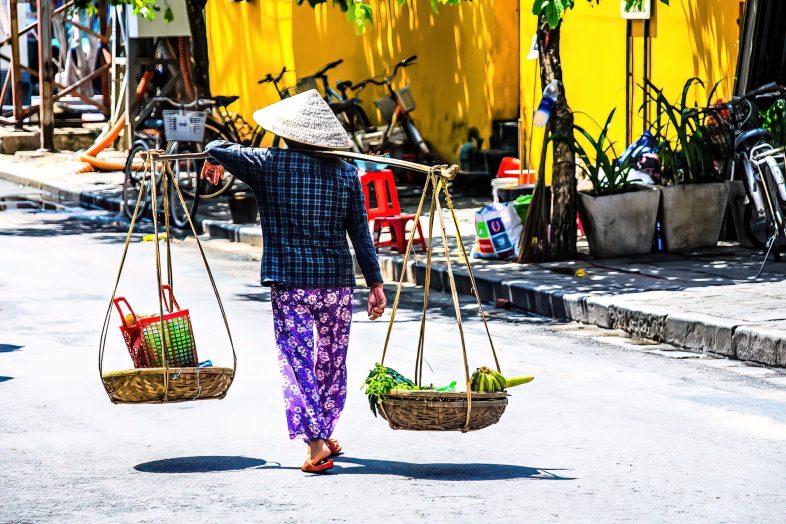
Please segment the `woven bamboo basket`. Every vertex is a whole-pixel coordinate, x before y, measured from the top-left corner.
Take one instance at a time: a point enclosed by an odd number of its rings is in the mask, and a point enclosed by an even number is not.
[[[189,368],[155,368],[133,369],[102,373],[102,379],[106,390],[113,403],[169,403],[209,399],[220,399],[225,396],[234,378],[234,370],[230,368],[216,367],[203,368],[191,367]],[[168,373],[168,391],[165,392],[164,377]]]
[[[153,225],[155,236],[155,270],[158,300],[158,316],[138,317],[124,298],[116,297],[137,217],[141,215],[140,208],[143,192],[139,192],[127,234],[109,305],[104,319],[99,346],[98,372],[107,393],[112,403],[139,404],[146,403],[157,404],[224,398],[232,384],[237,365],[237,359],[225,311],[202,245],[178,184],[170,184],[170,178],[175,176],[169,163],[170,157],[163,161],[163,151],[153,150],[146,154],[141,184],[144,188],[154,172],[163,173],[163,198],[164,232],[159,229],[159,214],[156,184],[151,184]],[[188,311],[179,307],[173,293],[173,271],[170,253],[170,201],[168,191],[174,189],[195,239],[224,324],[232,356],[233,367],[194,367],[198,361],[192,325]],[[112,315],[115,307],[123,323],[121,329],[135,366],[156,366],[107,372],[103,370],[104,356]],[[133,325],[127,322],[121,303],[127,307],[134,319]],[[161,232],[164,240],[165,249],[164,266],[158,240]],[[144,359],[135,358],[140,348],[146,354]]]
[[[467,394],[462,392],[412,391],[398,390],[381,398],[378,405],[382,416],[389,424],[392,429],[399,429],[419,431],[464,431],[467,419]],[[495,393],[473,393],[472,398],[469,431],[482,429],[498,422],[508,404],[507,394],[503,392]]]

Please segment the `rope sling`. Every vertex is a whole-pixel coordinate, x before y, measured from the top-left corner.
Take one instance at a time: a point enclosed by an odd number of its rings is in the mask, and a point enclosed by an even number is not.
[[[175,160],[174,155],[163,155],[163,150],[151,150],[144,154],[144,169],[142,174],[141,187],[127,233],[114,287],[102,328],[99,349],[98,370],[107,393],[113,403],[156,403],[177,402],[224,397],[232,383],[237,369],[237,358],[231,332],[223,304],[205,253],[183,196],[177,183],[171,184],[185,213],[191,231],[194,236],[220,311],[231,349],[233,362],[232,368],[216,367],[171,367],[169,362],[173,339],[170,327],[166,325],[165,308],[170,313],[178,306],[174,298],[174,288],[170,236],[170,222],[169,193],[170,181],[175,177],[169,160]],[[161,367],[125,370],[105,373],[103,367],[106,344],[113,308],[144,191],[149,181],[152,199],[152,217],[154,232],[155,254],[159,322],[154,325],[154,335],[161,345]],[[164,221],[164,239],[166,247],[166,259],[165,282],[162,273],[161,252],[159,241],[162,237],[159,228],[156,173],[160,173],[163,190],[162,206]],[[169,290],[169,301],[165,302],[164,290]]]
[[[422,385],[426,325],[434,248],[434,231],[435,213],[439,223],[451,296],[460,338],[467,393],[424,391],[393,391],[379,401],[379,411],[393,429],[430,430],[458,430],[465,432],[483,428],[498,421],[507,405],[506,393],[472,393],[470,374],[463,323],[441,199],[443,197],[455,227],[457,247],[466,267],[471,286],[471,292],[475,297],[497,371],[501,373],[499,361],[479,294],[476,282],[460,231],[459,223],[447,185],[447,177],[439,176],[441,172],[439,166],[427,169],[427,177],[415,216],[416,225],[422,216],[427,195],[431,191],[426,260],[423,299],[415,367],[415,384]],[[416,228],[412,227],[408,240],[389,321],[380,364],[384,365],[400,300],[403,283],[413,249]]]

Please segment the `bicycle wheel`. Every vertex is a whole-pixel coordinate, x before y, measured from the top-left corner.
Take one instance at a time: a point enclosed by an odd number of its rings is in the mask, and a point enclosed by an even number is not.
[[[748,199],[748,203],[744,206],[743,221],[744,229],[752,245],[756,248],[760,249],[764,247],[772,231],[773,220],[765,198],[765,194],[761,187],[755,171],[747,155],[743,153],[737,165],[741,166],[741,179],[744,183]]]
[[[141,154],[150,148],[144,141],[136,141],[129,152],[124,170],[125,174],[122,192],[122,208],[124,213],[129,220],[138,220],[145,215],[150,204],[151,199],[150,186],[151,177],[154,175],[149,173],[148,178],[143,187],[144,160]],[[139,199],[139,206],[137,209],[137,202]],[[142,193],[140,201],[140,192]]]
[[[169,191],[170,216],[174,227],[185,228],[189,226],[188,216],[194,219],[200,201],[202,184],[199,178],[204,160],[183,159],[171,162],[172,171],[173,175],[170,180],[171,185]],[[198,144],[170,142],[167,147],[167,154],[192,153],[200,152],[202,147]],[[180,189],[183,199],[182,203],[175,188]]]
[[[199,195],[201,199],[210,199],[215,198],[221,195],[231,187],[235,180],[234,176],[229,173],[221,180],[216,185],[208,181],[202,181],[201,193]],[[215,140],[224,140],[232,142],[238,142],[237,137],[233,137],[231,133],[224,127],[214,122],[208,121],[205,125],[205,143]]]

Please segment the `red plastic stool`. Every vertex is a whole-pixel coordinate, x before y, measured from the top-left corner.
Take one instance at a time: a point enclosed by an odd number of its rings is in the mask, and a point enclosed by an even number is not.
[[[390,247],[401,253],[405,251],[408,240],[406,228],[409,222],[415,222],[415,214],[401,214],[396,185],[392,171],[387,169],[378,171],[369,171],[360,176],[365,198],[365,205],[369,220],[372,226],[374,244],[377,249],[381,247]],[[426,244],[419,221],[413,225],[417,231],[414,242],[420,245],[422,249],[426,251]],[[371,208],[370,188],[373,183],[375,193],[376,207]],[[390,234],[390,240],[380,241],[381,235],[386,231]]]

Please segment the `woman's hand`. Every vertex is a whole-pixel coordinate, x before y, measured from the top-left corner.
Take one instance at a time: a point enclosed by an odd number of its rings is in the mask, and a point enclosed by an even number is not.
[[[383,314],[387,303],[382,283],[372,285],[369,296],[367,309],[370,320],[375,320],[381,317]]]
[[[224,171],[224,167],[220,165],[214,165],[205,160],[200,175],[200,179],[207,179],[212,185],[217,185],[220,179],[223,179],[225,173]]]

